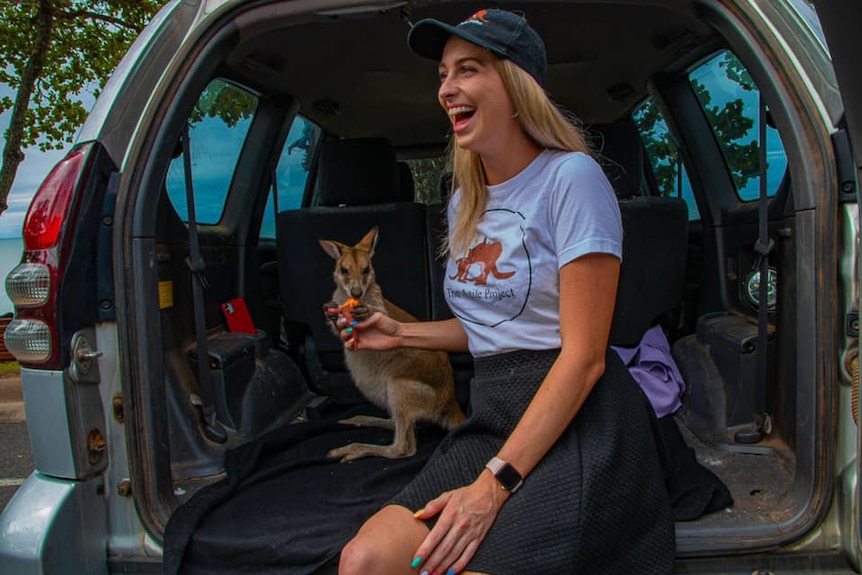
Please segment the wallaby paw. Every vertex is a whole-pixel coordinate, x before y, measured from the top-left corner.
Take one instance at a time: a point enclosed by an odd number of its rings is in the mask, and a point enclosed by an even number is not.
[[[330,450],[327,454],[327,459],[337,459],[342,463],[346,463],[371,455],[367,447],[360,444],[348,444],[348,445]]]
[[[322,305],[324,313],[326,319],[334,324],[338,320],[339,314],[337,311],[333,312],[332,309],[337,309],[340,307],[338,303],[334,301],[330,301]]]
[[[361,303],[355,306],[351,312],[351,314],[355,320],[361,322],[366,320],[372,315],[373,311],[366,305]]]

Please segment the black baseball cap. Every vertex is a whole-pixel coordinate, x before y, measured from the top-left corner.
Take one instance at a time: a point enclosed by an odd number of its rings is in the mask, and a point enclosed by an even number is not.
[[[497,55],[512,61],[532,76],[541,87],[545,85],[547,62],[545,46],[539,35],[532,29],[524,18],[512,12],[498,9],[485,9],[475,13],[469,18],[454,26],[432,19],[422,19],[411,28],[408,37],[408,45],[418,55],[440,62],[446,41],[453,35],[484,48]]]

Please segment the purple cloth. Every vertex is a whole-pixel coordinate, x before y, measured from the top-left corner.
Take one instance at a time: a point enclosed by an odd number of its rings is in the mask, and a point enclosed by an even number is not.
[[[681,397],[685,387],[685,383],[671,354],[669,343],[661,327],[657,325],[647,330],[638,346],[630,348],[611,346],[619,355],[628,368],[631,374],[647,396],[658,418],[671,414],[677,411],[681,405]]]

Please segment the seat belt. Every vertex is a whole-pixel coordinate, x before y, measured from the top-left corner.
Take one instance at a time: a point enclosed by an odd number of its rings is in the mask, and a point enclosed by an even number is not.
[[[756,266],[759,272],[758,299],[758,325],[756,350],[758,354],[756,366],[757,371],[752,429],[738,432],[734,439],[740,443],[754,443],[760,440],[764,434],[769,434],[772,429],[771,417],[766,411],[766,393],[769,375],[768,366],[768,347],[769,309],[768,300],[769,278],[769,255],[774,248],[775,244],[768,234],[768,200],[766,152],[767,107],[761,94],[759,100],[759,110],[758,135],[760,144],[758,151],[759,173],[758,234],[754,249],[758,259]]]
[[[226,443],[227,433],[216,419],[214,385],[209,363],[207,340],[205,310],[205,296],[204,291],[207,286],[205,274],[206,265],[200,253],[199,238],[196,222],[195,202],[191,168],[189,126],[186,121],[182,134],[183,165],[188,216],[189,254],[185,261],[191,271],[193,292],[193,305],[197,351],[198,379],[201,395],[201,406],[202,416],[201,427],[205,437],[217,443]]]

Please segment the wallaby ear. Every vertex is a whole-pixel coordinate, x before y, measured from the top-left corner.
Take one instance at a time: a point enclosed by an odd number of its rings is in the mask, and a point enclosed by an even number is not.
[[[319,240],[319,242],[324,251],[334,259],[338,259],[342,255],[343,250],[346,246],[338,242],[330,240]]]
[[[374,255],[374,253],[378,239],[378,227],[375,226],[367,233],[357,245],[356,247],[360,247],[368,251],[370,257]]]

